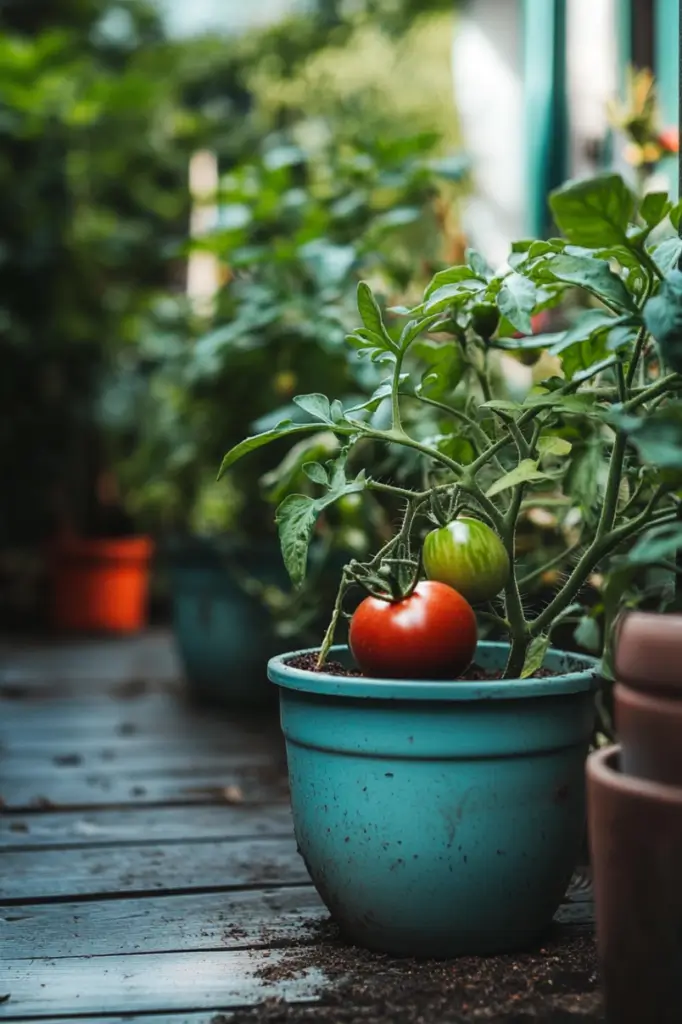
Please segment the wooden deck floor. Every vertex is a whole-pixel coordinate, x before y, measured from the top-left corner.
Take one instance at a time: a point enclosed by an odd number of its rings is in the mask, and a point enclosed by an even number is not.
[[[77,1016],[89,1020],[145,1017],[160,1024],[206,1024],[220,1014],[220,1020],[298,1020],[293,1007],[309,1008],[306,1020],[395,1020],[391,1010],[360,1008],[322,1017],[331,994],[354,966],[336,939],[324,937],[325,914],[295,847],[287,798],[283,749],[275,720],[236,719],[187,706],[178,684],[179,669],[169,637],[158,632],[135,640],[24,647],[0,644],[0,1019],[48,1021]],[[567,987],[554,981],[561,942],[591,942],[590,888],[578,885],[561,911],[562,927],[550,945],[519,967],[509,958],[498,958],[521,973],[520,1006],[528,987],[526,973],[536,971],[547,991],[548,1014],[571,1009],[570,1020],[598,1020],[598,1000],[589,967],[591,951],[579,953],[584,975]],[[526,1020],[516,1016],[482,1016],[486,999],[453,992],[453,1016],[440,1016],[427,1000],[414,1021]],[[356,954],[364,969],[394,980],[403,1007],[410,996],[398,962]],[[404,969],[414,983],[415,968]]]

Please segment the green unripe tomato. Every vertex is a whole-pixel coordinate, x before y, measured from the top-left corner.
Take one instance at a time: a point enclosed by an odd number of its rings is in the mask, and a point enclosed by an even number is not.
[[[485,342],[488,342],[497,329],[499,322],[499,311],[496,305],[488,303],[481,303],[474,306],[472,312],[471,325],[474,332],[480,336]]]
[[[444,583],[455,589],[470,603],[479,603],[492,599],[503,589],[508,579],[510,568],[508,554],[497,534],[484,523],[474,518],[462,517],[453,521],[446,526],[432,531],[426,536],[423,548],[423,563],[426,574],[429,579]]]

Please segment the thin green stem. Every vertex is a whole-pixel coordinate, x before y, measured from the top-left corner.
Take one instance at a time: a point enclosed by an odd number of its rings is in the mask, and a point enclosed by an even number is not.
[[[402,353],[397,353],[393,376],[391,393],[392,403],[392,429],[396,432],[401,432],[402,428],[399,387],[402,364]]]
[[[599,540],[612,529],[616,514],[622,476],[623,462],[627,445],[627,436],[620,431],[616,436],[611,455],[604,501],[601,511],[596,533],[596,539]]]
[[[621,405],[623,410],[629,412],[666,393],[671,392],[682,386],[682,374],[676,373],[672,373],[663,377],[655,384],[645,388],[638,394]]]
[[[653,258],[646,249],[645,245],[643,243],[641,247],[632,247],[631,250],[641,261],[645,265],[652,275],[660,281],[664,280],[664,274],[658,266]]]
[[[342,612],[343,601],[350,581],[349,576],[349,571],[346,567],[343,571],[332,614],[329,624],[325,633],[316,664],[318,670],[322,668],[326,660],[334,641],[335,632]]]
[[[443,453],[412,438],[403,430],[395,431],[383,431],[366,428],[363,424],[362,431],[364,436],[387,443],[393,443],[414,449],[427,457],[449,469],[458,477],[462,474],[464,467],[460,464]]]
[[[477,444],[481,444],[485,448],[490,445],[491,440],[482,427],[464,412],[458,409],[453,408],[445,403],[420,395],[411,395],[409,397],[438,410],[444,414],[449,416],[461,423],[469,427],[476,439]],[[476,454],[481,454],[478,450]]]
[[[521,590],[525,589],[542,577],[547,572],[558,565],[570,559],[581,546],[580,542],[577,542],[550,559],[537,569],[527,574],[519,579],[518,583]]]
[[[600,560],[617,548],[621,543],[633,536],[643,528],[676,519],[676,512],[669,516],[654,517],[653,512],[662,493],[657,491],[640,515],[614,530],[609,534],[600,538],[595,538],[585,551],[564,586],[545,609],[530,625],[531,635],[541,634],[564,608],[573,601]]]
[[[646,340],[647,336],[646,328],[643,325],[638,332],[636,339],[632,358],[628,370],[626,378],[626,386],[629,392],[634,383],[639,363]]]
[[[423,497],[428,495],[430,491],[415,492],[405,488],[395,485],[389,484],[379,481],[368,479],[366,483],[366,489],[373,491],[393,495],[393,496],[405,498],[409,500],[418,497]],[[452,484],[442,486],[450,488]]]

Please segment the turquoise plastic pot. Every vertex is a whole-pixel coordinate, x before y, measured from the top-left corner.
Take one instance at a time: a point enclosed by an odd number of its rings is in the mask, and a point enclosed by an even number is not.
[[[172,549],[169,561],[173,603],[173,622],[176,641],[185,672],[188,689],[193,696],[234,708],[253,708],[267,705],[273,699],[264,668],[265,660],[282,649],[285,642],[275,636],[269,614],[258,599],[245,593],[232,572],[233,568],[247,573],[263,582],[286,588],[286,575],[277,546],[254,549],[240,548],[218,540],[194,539]]]
[[[513,951],[532,945],[551,923],[575,868],[585,826],[584,765],[594,720],[594,660],[550,650],[544,663],[556,676],[518,681],[466,682],[416,682],[330,676],[288,667],[292,654],[272,659],[268,676],[280,689],[281,722],[286,740],[295,831],[300,850],[318,892],[350,941],[390,954],[433,957]],[[507,644],[479,643],[475,662],[485,667],[502,668],[508,652]],[[334,648],[332,658],[352,663],[347,648]]]

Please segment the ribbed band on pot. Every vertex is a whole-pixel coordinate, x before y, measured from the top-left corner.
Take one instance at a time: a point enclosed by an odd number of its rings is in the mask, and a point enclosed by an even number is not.
[[[682,699],[682,615],[665,615],[642,612],[632,612],[624,617],[618,629],[615,666],[617,679],[626,684],[640,689],[664,688],[678,691]]]

